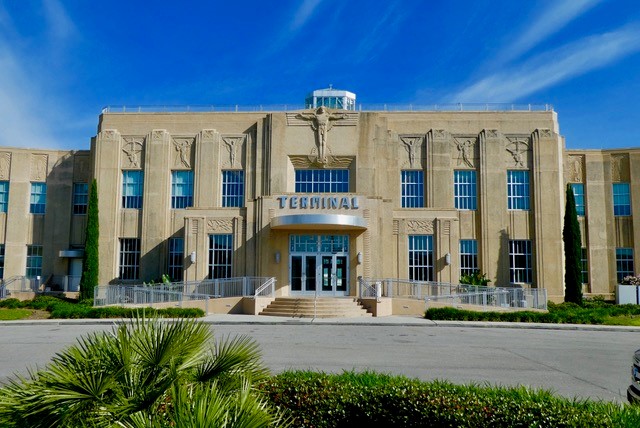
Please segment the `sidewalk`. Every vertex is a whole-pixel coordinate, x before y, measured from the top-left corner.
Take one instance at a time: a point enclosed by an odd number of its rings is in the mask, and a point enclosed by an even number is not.
[[[448,327],[471,328],[499,328],[522,329],[563,330],[599,331],[640,332],[640,327],[595,325],[559,324],[533,323],[498,322],[460,321],[435,321],[413,316],[400,316],[345,318],[298,318],[232,314],[216,314],[198,318],[199,321],[212,325],[320,325],[337,326],[341,325],[364,326],[393,326],[416,327]],[[0,321],[0,326],[39,325],[108,325],[127,320],[121,319],[48,319],[44,320],[32,320]]]

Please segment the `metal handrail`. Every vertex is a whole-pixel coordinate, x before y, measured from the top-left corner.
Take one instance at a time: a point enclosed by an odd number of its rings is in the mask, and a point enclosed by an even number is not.
[[[456,111],[477,112],[502,112],[517,111],[521,112],[532,111],[553,111],[553,106],[549,104],[525,104],[503,103],[446,103],[424,104],[383,104],[357,104],[357,112],[378,112],[382,111],[407,112],[433,111],[438,112]],[[146,113],[169,112],[276,112],[306,110],[305,104],[288,104],[260,105],[251,106],[247,105],[168,105],[106,106],[102,109],[102,113]]]
[[[261,296],[264,291],[268,288],[270,288],[270,290],[268,294],[269,297],[274,297],[275,293],[275,285],[276,281],[275,277],[271,277],[262,285],[256,289],[254,294],[254,298]]]

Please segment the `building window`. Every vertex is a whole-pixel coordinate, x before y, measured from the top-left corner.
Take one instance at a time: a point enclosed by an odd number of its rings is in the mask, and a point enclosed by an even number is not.
[[[5,251],[5,244],[0,244],[0,278],[4,278],[4,269]]]
[[[423,171],[413,170],[408,170],[406,171],[401,171],[401,183],[402,187],[401,204],[402,208],[420,208],[424,207],[424,175]]]
[[[510,281],[512,283],[532,283],[532,261],[531,240],[510,240],[509,245]]]
[[[28,245],[27,248],[26,273],[27,278],[35,278],[42,275],[42,255],[43,247],[40,245]]]
[[[240,170],[227,170],[222,172],[222,207],[244,207],[244,171]]]
[[[409,279],[417,281],[431,281],[433,278],[433,237],[430,235],[409,235]]]
[[[120,238],[120,255],[119,278],[123,280],[128,280],[139,279],[140,248],[140,239],[136,238]]]
[[[580,183],[572,183],[571,185],[574,196],[577,215],[580,216],[585,216],[585,203],[584,184]]]
[[[455,208],[461,210],[477,210],[477,196],[476,171],[472,170],[456,170],[454,173],[454,196]]]
[[[629,276],[633,276],[635,273],[633,255],[633,248],[616,248],[616,258],[617,280],[618,283],[621,283],[624,277]]]
[[[581,279],[582,284],[588,284],[589,282],[588,261],[588,253],[587,248],[582,247],[584,248],[581,248],[581,271],[582,281]]]
[[[193,171],[172,171],[171,186],[171,208],[176,209],[181,209],[193,206]]]
[[[88,183],[73,183],[73,214],[79,215],[83,215],[87,213],[88,201]]]
[[[122,208],[142,209],[143,189],[143,182],[144,180],[143,171],[135,170],[127,170],[122,172],[123,179],[122,200]]]
[[[232,274],[232,261],[233,251],[232,234],[215,234],[209,236],[209,279],[231,278]]]
[[[169,238],[169,249],[168,272],[169,276],[172,281],[183,281],[183,275],[184,245],[184,238]]]
[[[460,272],[461,276],[467,275],[471,275],[478,270],[478,265],[477,240],[460,240]]]
[[[9,187],[9,182],[7,181],[0,181],[0,212],[7,212],[8,205]]]
[[[529,196],[529,172],[525,170],[508,170],[507,175],[508,210],[529,210],[530,205]]]
[[[349,170],[345,169],[307,169],[297,169],[295,172],[295,192],[302,193],[344,193],[349,192]]]
[[[629,183],[613,183],[613,196],[614,216],[631,216],[631,211],[630,187]]]
[[[44,214],[46,205],[46,191],[47,187],[46,183],[38,182],[31,183],[30,208],[30,213],[35,214]]]

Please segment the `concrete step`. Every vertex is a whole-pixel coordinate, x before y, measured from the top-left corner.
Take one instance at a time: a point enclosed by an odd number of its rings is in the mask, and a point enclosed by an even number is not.
[[[264,315],[290,317],[306,317],[310,318],[315,317],[321,318],[342,317],[351,317],[372,316],[353,298],[335,298],[325,297],[316,299],[315,302],[313,298],[287,297],[278,297],[271,304],[259,314]]]

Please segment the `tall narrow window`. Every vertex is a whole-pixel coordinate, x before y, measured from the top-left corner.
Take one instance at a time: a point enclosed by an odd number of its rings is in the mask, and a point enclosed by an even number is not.
[[[122,208],[142,209],[144,177],[143,171],[135,170],[126,170],[122,172],[122,186],[123,184],[122,193]]]
[[[140,239],[136,238],[120,238],[120,253],[119,276],[120,279],[127,280],[139,279],[140,249]]]
[[[88,201],[88,183],[73,183],[73,215],[83,215],[87,213]]]
[[[0,244],[0,278],[4,278],[4,270],[5,252],[5,244]]]
[[[35,214],[44,214],[46,206],[46,191],[47,187],[46,183],[38,182],[31,182],[30,208],[30,213]]]
[[[585,216],[585,203],[584,184],[580,183],[572,183],[571,185],[575,200],[576,211],[578,216]]]
[[[588,260],[588,252],[587,248],[582,247],[584,248],[581,248],[581,268],[582,284],[587,284],[589,283]]]
[[[532,283],[532,259],[531,240],[510,240],[509,245],[510,281],[512,283]]]
[[[460,274],[461,276],[474,274],[474,272],[478,270],[478,265],[477,240],[460,240]]]
[[[613,200],[614,216],[631,216],[631,208],[630,187],[629,183],[613,183]]]
[[[461,210],[477,210],[477,196],[476,171],[472,170],[456,170],[454,173],[454,196],[455,208]]]
[[[424,207],[424,175],[423,171],[415,170],[406,170],[401,172],[401,189],[402,187],[401,203],[403,208],[420,208]]]
[[[345,169],[295,169],[295,192],[300,193],[344,193],[349,192],[349,170]]]
[[[232,265],[233,247],[232,234],[214,234],[209,236],[209,278],[212,279],[231,278],[232,274]]]
[[[507,173],[507,183],[508,205],[508,210],[529,210],[530,205],[529,186],[529,172],[525,170],[509,170]]]
[[[0,181],[0,212],[7,212],[8,205],[9,189],[9,181]]]
[[[35,278],[42,275],[42,259],[43,247],[40,245],[28,245],[27,248],[26,273],[27,278]]]
[[[633,276],[635,273],[634,267],[633,252],[633,248],[616,248],[616,260],[617,280],[620,284],[625,276]]]
[[[175,238],[169,238],[169,249],[168,272],[169,276],[172,281],[182,281],[183,277],[184,244],[184,239],[179,237]]]
[[[244,207],[244,171],[240,170],[226,170],[222,172],[222,207]]]
[[[171,207],[174,209],[181,209],[193,206],[193,171],[172,171],[171,196]]]
[[[419,281],[433,281],[433,237],[430,235],[409,235],[409,279]]]

